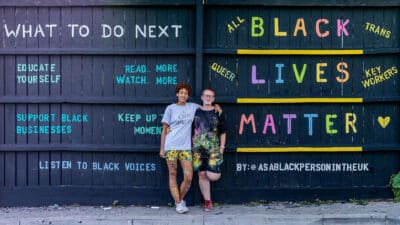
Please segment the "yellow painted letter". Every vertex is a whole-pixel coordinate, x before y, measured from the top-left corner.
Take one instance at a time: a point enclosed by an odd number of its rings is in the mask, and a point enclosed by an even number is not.
[[[287,32],[279,31],[279,18],[275,17],[274,20],[274,36],[287,36]]]
[[[321,70],[321,67],[327,67],[327,63],[317,63],[316,68],[316,81],[320,83],[326,83],[327,81],[327,79],[325,78],[321,78],[321,75],[324,74],[324,70]]]
[[[348,64],[345,62],[342,62],[338,63],[336,68],[338,72],[342,74],[342,76],[338,77],[336,77],[336,80],[340,83],[344,83],[348,81],[349,77],[349,73],[346,69],[348,68]],[[344,74],[344,78],[343,76]]]
[[[356,114],[354,113],[346,113],[345,116],[345,127],[346,133],[349,133],[349,128],[351,125],[353,132],[353,133],[357,133],[357,129],[356,129],[355,125],[357,118]]]

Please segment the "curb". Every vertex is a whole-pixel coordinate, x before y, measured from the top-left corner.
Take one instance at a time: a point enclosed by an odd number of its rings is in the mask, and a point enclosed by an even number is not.
[[[343,225],[347,224],[352,225],[356,224],[369,225],[400,225],[400,217],[388,217],[386,214],[378,213],[376,214],[332,214],[310,215],[272,215],[258,214],[236,215],[193,215],[187,214],[183,215],[165,216],[161,215],[133,216],[126,215],[122,216],[100,217],[92,216],[78,217],[74,218],[73,216],[60,217],[28,218],[19,219],[17,218],[10,218],[2,219],[0,225],[8,225],[12,224],[27,225],[41,225],[45,224],[58,225],[69,225],[73,224],[82,225],[115,225],[113,224],[134,225],[161,224],[166,225],[242,225],[261,225],[265,224],[288,225]]]

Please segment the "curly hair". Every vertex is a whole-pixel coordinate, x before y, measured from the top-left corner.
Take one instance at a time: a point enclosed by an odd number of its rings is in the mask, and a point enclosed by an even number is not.
[[[176,94],[180,92],[179,91],[182,89],[186,89],[187,90],[189,95],[191,94],[192,90],[189,84],[185,83],[179,83],[176,87],[175,92]]]

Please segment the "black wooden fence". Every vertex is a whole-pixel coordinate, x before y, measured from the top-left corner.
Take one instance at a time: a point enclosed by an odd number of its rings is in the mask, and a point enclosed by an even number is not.
[[[0,62],[0,151],[0,206],[64,204],[110,204],[116,199],[121,204],[165,204],[172,201],[168,189],[166,163],[158,157],[161,126],[160,121],[166,105],[175,101],[174,86],[180,82],[189,82],[195,90],[190,100],[198,102],[202,88],[211,87],[217,90],[217,101],[223,106],[228,122],[228,140],[222,179],[213,186],[213,196],[216,202],[235,203],[262,200],[300,200],[392,197],[388,183],[390,175],[399,171],[400,136],[399,132],[400,68],[400,3],[396,1],[289,1],[197,1],[193,0],[149,1],[34,1],[21,0],[17,1],[0,1],[1,35]],[[195,178],[187,201],[196,204],[201,201]]]

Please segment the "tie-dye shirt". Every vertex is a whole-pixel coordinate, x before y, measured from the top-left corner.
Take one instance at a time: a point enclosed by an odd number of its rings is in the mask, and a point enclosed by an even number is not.
[[[195,149],[201,147],[210,150],[217,147],[219,151],[219,145],[220,141],[219,138],[221,134],[226,133],[225,120],[225,114],[218,115],[215,110],[205,111],[200,108],[196,110],[193,123],[193,144]]]

